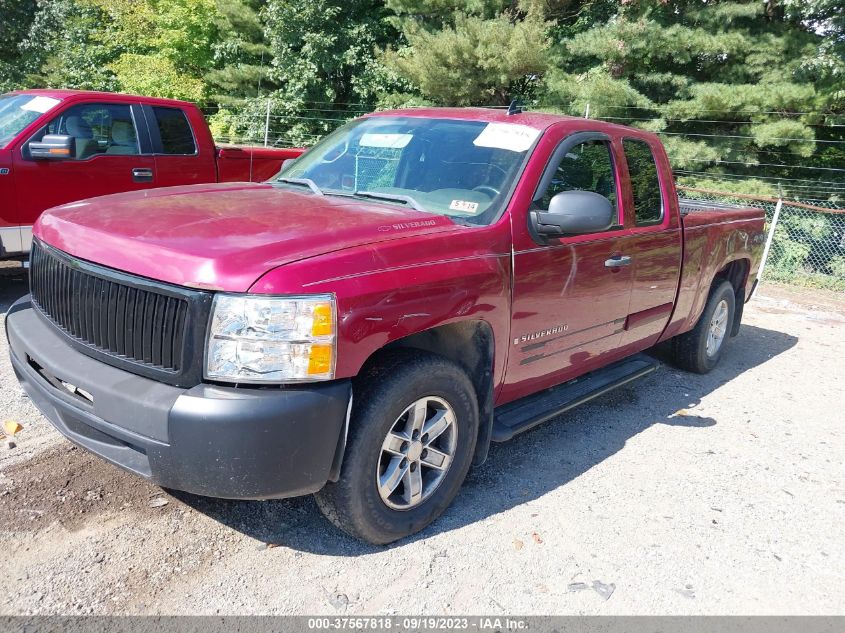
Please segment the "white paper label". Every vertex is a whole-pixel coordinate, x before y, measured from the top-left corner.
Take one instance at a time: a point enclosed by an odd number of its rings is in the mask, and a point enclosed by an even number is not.
[[[478,203],[473,202],[469,201],[459,200],[452,200],[449,206],[449,209],[452,210],[470,213],[474,213],[478,208]]]
[[[42,96],[37,96],[20,106],[23,110],[36,112],[41,114],[45,113],[60,103],[60,101],[53,98]]]
[[[523,152],[530,148],[539,135],[540,131],[530,127],[518,124],[496,123],[490,123],[472,143],[477,146],[508,150],[516,152]]]
[[[400,149],[406,147],[413,137],[411,134],[385,133],[364,133],[361,137],[359,144],[365,147]]]

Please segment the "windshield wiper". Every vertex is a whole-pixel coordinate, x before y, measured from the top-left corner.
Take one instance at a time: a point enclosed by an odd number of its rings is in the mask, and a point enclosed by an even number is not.
[[[356,191],[351,195],[361,197],[391,201],[404,203],[416,210],[425,212],[426,210],[423,206],[412,197],[404,194],[395,194],[366,191]]]
[[[314,193],[318,195],[325,195],[323,191],[318,186],[314,181],[308,178],[299,178],[281,177],[276,179],[276,182],[281,182],[301,186],[306,186]]]

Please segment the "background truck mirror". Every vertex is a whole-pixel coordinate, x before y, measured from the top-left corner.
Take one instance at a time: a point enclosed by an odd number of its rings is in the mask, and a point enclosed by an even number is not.
[[[31,141],[28,145],[29,153],[31,158],[37,160],[66,160],[74,157],[74,137],[66,135],[45,135],[41,141]]]
[[[610,201],[604,196],[595,192],[574,190],[561,192],[552,197],[547,211],[537,210],[531,211],[530,220],[532,227],[538,234],[546,236],[554,236],[583,234],[607,231],[614,223],[614,209]]]

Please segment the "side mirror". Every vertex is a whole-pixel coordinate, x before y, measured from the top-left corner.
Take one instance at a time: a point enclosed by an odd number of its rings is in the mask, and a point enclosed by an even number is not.
[[[564,191],[553,196],[550,202],[548,211],[531,211],[530,216],[530,222],[534,231],[539,235],[553,237],[601,232],[609,229],[614,224],[614,212],[613,205],[605,196],[589,191]]]
[[[28,145],[28,150],[31,158],[37,160],[63,160],[72,158],[74,154],[75,138],[67,135],[45,135],[41,141],[31,141]]]
[[[281,164],[281,170],[283,171],[294,164],[295,163],[297,159],[293,158],[289,158],[284,160]]]

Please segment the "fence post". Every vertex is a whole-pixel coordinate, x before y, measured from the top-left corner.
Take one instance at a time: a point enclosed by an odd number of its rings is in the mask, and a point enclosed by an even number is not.
[[[591,103],[587,102],[585,110],[584,118],[587,119],[591,118],[590,117],[590,104]]]
[[[749,299],[753,297],[763,278],[764,269],[766,264],[781,211],[783,202],[782,198],[779,196],[776,204],[768,234],[757,275],[757,283],[755,284],[754,291]]]
[[[271,108],[271,99],[267,99],[267,104],[265,124],[264,145],[266,148],[268,145],[269,135],[269,131]]]

